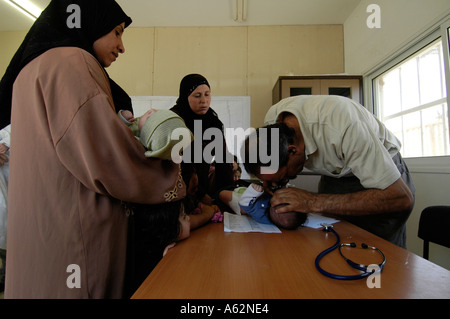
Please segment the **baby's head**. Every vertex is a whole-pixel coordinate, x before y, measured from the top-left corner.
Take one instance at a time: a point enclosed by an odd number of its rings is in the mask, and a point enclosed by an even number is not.
[[[139,120],[138,125],[140,132],[140,142],[148,149],[145,153],[146,157],[151,157],[176,161],[172,156],[172,149],[177,144],[181,142],[179,152],[190,144],[193,139],[192,133],[190,131],[186,126],[184,120],[175,113],[169,110],[156,110],[152,109],[145,113]],[[176,130],[175,134],[171,134]]]
[[[135,227],[143,230],[138,234],[145,234],[145,238],[140,238],[149,248],[158,249],[163,249],[168,245],[172,243],[186,238],[190,236],[190,221],[189,216],[185,214],[183,202],[181,201],[174,201],[158,204],[128,204],[128,208],[132,211],[134,215]]]
[[[139,131],[142,131],[142,129],[148,118],[153,114],[159,110],[154,109],[150,109],[150,110],[144,113],[139,119],[138,123],[138,127]]]
[[[275,208],[271,206],[270,211],[270,218],[273,223],[279,227],[289,230],[293,230],[298,228],[300,226],[306,221],[307,215],[303,213],[296,212],[276,213]],[[280,205],[276,207],[279,207],[283,205]]]

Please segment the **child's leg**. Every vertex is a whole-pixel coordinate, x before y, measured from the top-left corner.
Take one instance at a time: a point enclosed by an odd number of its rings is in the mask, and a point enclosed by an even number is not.
[[[241,187],[232,191],[228,190],[224,190],[219,193],[219,199],[229,207],[232,211],[234,213],[241,215],[242,211],[239,205],[239,201],[243,192],[245,188]]]
[[[219,193],[219,199],[228,206],[231,201],[232,199],[232,195],[233,191],[229,190],[224,190]]]
[[[256,198],[260,197],[264,192],[261,186],[253,184],[252,183],[242,195],[239,201],[239,204],[243,206],[248,206],[250,205],[252,201],[254,202]]]

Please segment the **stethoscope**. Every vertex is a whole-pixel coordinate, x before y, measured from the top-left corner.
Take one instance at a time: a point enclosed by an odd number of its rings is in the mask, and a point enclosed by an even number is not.
[[[354,243],[341,243],[340,238],[336,231],[334,230],[332,225],[326,224],[322,224],[323,228],[323,231],[330,232],[334,233],[337,239],[336,243],[334,245],[320,253],[316,258],[315,265],[319,272],[324,275],[331,278],[341,280],[355,280],[365,278],[376,272],[375,269],[369,271],[369,266],[367,265],[357,263],[345,257],[342,251],[341,247],[349,247],[354,248],[358,246]],[[327,254],[336,249],[338,248],[340,254],[349,265],[354,268],[363,272],[361,274],[353,275],[339,275],[330,273],[321,268],[320,264],[320,260]],[[385,256],[380,249],[363,243],[361,246],[364,249],[371,249],[376,251],[382,256],[383,260],[378,266],[378,271],[381,272],[386,262]]]

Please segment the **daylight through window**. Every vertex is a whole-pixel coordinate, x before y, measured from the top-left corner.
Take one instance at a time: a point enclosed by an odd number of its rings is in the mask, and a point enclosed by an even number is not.
[[[381,120],[399,139],[402,143],[402,156],[407,157],[421,157],[450,155],[449,134],[449,126],[445,71],[442,42],[439,38],[409,58],[374,79],[374,83],[378,112]]]

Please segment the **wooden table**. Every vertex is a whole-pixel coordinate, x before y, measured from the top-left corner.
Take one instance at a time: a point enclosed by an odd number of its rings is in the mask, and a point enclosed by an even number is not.
[[[351,281],[343,281],[329,278],[319,273],[314,264],[316,256],[322,251],[335,243],[335,236],[318,229],[302,227],[294,231],[284,231],[280,234],[252,233],[225,233],[223,224],[210,224],[192,232],[190,238],[178,244],[171,249],[134,294],[132,299],[293,299],[304,298],[325,299],[334,298],[343,299],[440,298],[450,298],[450,271],[445,269],[346,222],[338,222],[333,228],[339,233],[342,242],[366,243],[377,247],[385,254],[387,262],[379,278],[380,288],[369,288],[366,279]],[[349,266],[336,250],[323,258],[321,266],[329,272],[345,275],[351,275],[359,273]],[[354,249],[349,248],[344,251],[348,258],[364,264],[377,264],[381,262],[379,255],[373,250]]]

